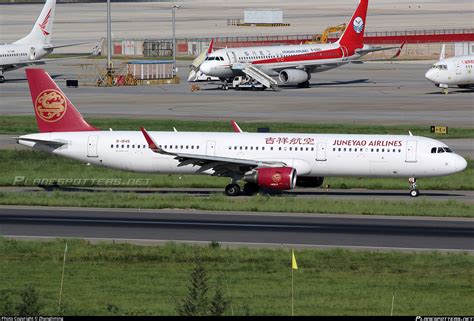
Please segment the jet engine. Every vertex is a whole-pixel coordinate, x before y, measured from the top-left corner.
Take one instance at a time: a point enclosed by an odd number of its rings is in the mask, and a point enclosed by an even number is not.
[[[324,181],[324,177],[298,177],[296,182],[296,186],[303,187],[319,187],[322,185]]]
[[[247,182],[256,184],[260,186],[260,187],[277,190],[288,190],[293,189],[296,185],[297,175],[295,169],[290,167],[276,167],[274,168],[270,167],[268,168],[258,168],[244,175],[243,180]]]
[[[279,74],[279,78],[282,83],[286,85],[294,85],[306,82],[307,81],[311,78],[310,74],[303,70],[297,69],[283,69]]]

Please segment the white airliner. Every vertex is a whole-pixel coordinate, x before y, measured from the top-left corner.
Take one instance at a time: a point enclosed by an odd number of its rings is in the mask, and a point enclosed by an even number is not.
[[[393,58],[400,54],[403,44],[399,47],[376,47],[364,45],[363,41],[368,4],[368,0],[361,0],[350,21],[347,28],[337,42],[326,44],[311,44],[276,46],[249,47],[220,49],[212,52],[200,66],[201,72],[207,75],[219,77],[226,83],[236,76],[243,76],[245,65],[249,64],[269,76],[274,77],[278,76],[281,83],[287,85],[297,85],[301,87],[308,87],[311,74],[332,69],[351,62],[360,62],[361,57],[372,52],[399,48]]]
[[[148,132],[143,128],[139,131],[102,131],[88,124],[61,90],[44,70],[27,68],[26,72],[37,122],[40,133],[24,135],[17,138],[17,142],[28,147],[90,164],[124,170],[148,173],[206,174],[231,178],[231,182],[225,189],[226,195],[233,196],[240,194],[239,180],[245,182],[244,190],[245,194],[253,194],[261,188],[277,190],[289,190],[297,187],[317,187],[321,185],[325,176],[385,177],[401,177],[410,178],[410,196],[418,196],[415,178],[450,175],[464,170],[467,165],[466,160],[453,152],[442,142],[429,138],[407,135],[360,135],[338,134],[260,133],[243,132],[238,126],[233,126],[237,133],[201,132]]]
[[[443,92],[446,94],[449,86],[456,86],[460,88],[465,88],[474,87],[474,55],[462,56],[456,56],[448,58],[445,58],[445,46],[443,45],[440,56],[440,60],[431,66],[429,70],[426,72],[425,77],[432,82],[438,87],[443,88]]]
[[[0,83],[4,83],[5,79],[2,73],[21,68],[30,65],[41,64],[54,59],[42,59],[45,55],[49,54],[56,48],[71,46],[81,44],[79,43],[60,45],[55,46],[51,44],[51,39],[56,0],[47,0],[30,33],[26,36],[18,40],[11,44],[0,45]]]

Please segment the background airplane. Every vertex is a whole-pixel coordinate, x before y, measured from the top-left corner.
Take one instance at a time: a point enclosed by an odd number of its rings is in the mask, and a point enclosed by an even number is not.
[[[35,64],[43,64],[48,61],[57,59],[42,59],[45,55],[49,54],[56,48],[72,46],[85,43],[79,43],[60,45],[53,45],[51,41],[56,0],[47,0],[30,33],[26,36],[18,40],[11,44],[0,45],[0,84],[6,80],[2,73]]]
[[[443,45],[440,55],[440,60],[431,66],[429,70],[426,72],[425,77],[432,82],[438,87],[443,88],[443,92],[447,94],[449,86],[457,86],[460,88],[465,88],[474,87],[474,55],[462,56],[458,56],[447,58],[445,58],[445,45]]]
[[[227,82],[236,76],[243,76],[248,74],[254,77],[259,77],[258,72],[265,74],[260,77],[278,77],[282,84],[291,85],[298,85],[302,87],[308,87],[311,74],[332,69],[350,62],[362,62],[358,59],[367,54],[373,52],[398,48],[397,52],[392,58],[398,57],[402,47],[376,47],[364,45],[363,41],[368,4],[368,0],[361,0],[346,29],[338,41],[334,43],[324,44],[311,44],[275,46],[228,48],[217,50],[209,54],[205,61],[200,66],[200,71],[209,76],[216,76]]]
[[[101,131],[87,123],[61,90],[44,70],[27,68],[26,72],[37,122],[40,133],[24,135],[17,138],[18,143],[34,149],[96,165],[131,171],[153,173],[205,174],[231,178],[231,183],[224,188],[227,195],[234,196],[240,193],[239,181],[245,182],[244,192],[250,195],[262,188],[274,190],[288,190],[297,187],[317,187],[321,185],[325,176],[387,177],[410,177],[410,196],[418,196],[415,178],[449,175],[463,170],[467,165],[466,160],[453,152],[443,143],[433,139],[408,135],[303,134],[293,133],[248,133],[235,129],[240,133],[198,132],[148,132],[143,128],[139,131]]]

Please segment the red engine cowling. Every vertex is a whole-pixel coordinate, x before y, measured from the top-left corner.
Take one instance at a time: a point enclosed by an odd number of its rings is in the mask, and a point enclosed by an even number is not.
[[[251,172],[246,174],[243,179],[244,181],[257,184],[261,187],[270,189],[281,190],[288,190],[293,189],[296,185],[296,181],[297,175],[295,169],[290,167],[277,167],[273,168],[269,167],[270,168],[259,168]]]

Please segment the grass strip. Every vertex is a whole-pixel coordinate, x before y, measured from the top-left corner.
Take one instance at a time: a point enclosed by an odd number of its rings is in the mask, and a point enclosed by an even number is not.
[[[210,296],[216,284],[220,284],[230,298],[235,315],[291,315],[291,292],[290,251],[282,249],[233,249],[184,245],[170,243],[164,246],[144,246],[104,243],[94,245],[85,241],[69,240],[64,279],[62,315],[174,315],[176,305],[184,296],[189,281],[189,274],[198,260],[202,262],[210,278]],[[394,296],[393,315],[474,315],[472,301],[474,270],[474,256],[463,254],[380,252],[333,250],[307,250],[295,251],[299,269],[294,271],[294,307],[296,315],[390,315]],[[57,309],[65,241],[40,242],[7,240],[0,238],[1,275],[7,275],[0,284],[0,293],[9,294],[13,300],[18,300],[20,289],[27,283],[32,284],[39,293],[42,315],[57,315]],[[231,315],[230,308],[225,314]]]
[[[0,192],[0,205],[64,206],[75,207],[128,208],[155,209],[187,209],[229,211],[277,212],[300,213],[351,214],[376,215],[387,215],[445,217],[474,217],[474,204],[461,202],[453,200],[443,201],[414,200],[407,197],[407,201],[373,200],[358,200],[336,199],[328,197],[315,198],[266,196],[244,197],[231,198],[220,194],[212,194],[208,197],[201,197],[179,194],[150,194],[102,192],[55,192],[25,192],[21,193],[7,192]]]
[[[308,133],[381,134],[406,135],[409,130],[415,135],[436,138],[474,138],[474,131],[469,128],[449,128],[448,135],[442,135],[431,133],[429,126],[415,125],[389,125],[385,126],[379,125],[339,124],[294,123],[276,122],[271,123],[263,122],[238,122],[243,131],[256,132],[258,128],[267,127],[271,129],[271,132]],[[111,128],[114,130],[130,130],[137,131],[142,125],[151,131],[172,131],[174,126],[180,131],[232,132],[232,129],[228,121],[204,121],[145,118],[93,118],[86,117],[88,121],[96,127],[105,130]],[[21,134],[34,133],[38,132],[36,122],[33,116],[14,116],[4,115],[0,117],[0,134]]]
[[[207,188],[222,188],[229,183],[229,179],[198,175],[141,174],[93,166],[88,166],[83,163],[31,150],[0,150],[0,163],[2,167],[0,174],[0,186],[7,186],[18,185],[23,186],[50,185],[55,181],[62,186],[88,186],[129,187],[153,187],[176,188],[196,187]],[[327,177],[324,182],[323,186],[328,185],[332,188],[339,189],[361,188],[370,189],[408,189],[407,179],[401,178],[365,178],[343,177]],[[474,161],[469,160],[467,170],[450,176],[433,178],[424,178],[419,180],[419,189],[424,190],[474,190]]]

